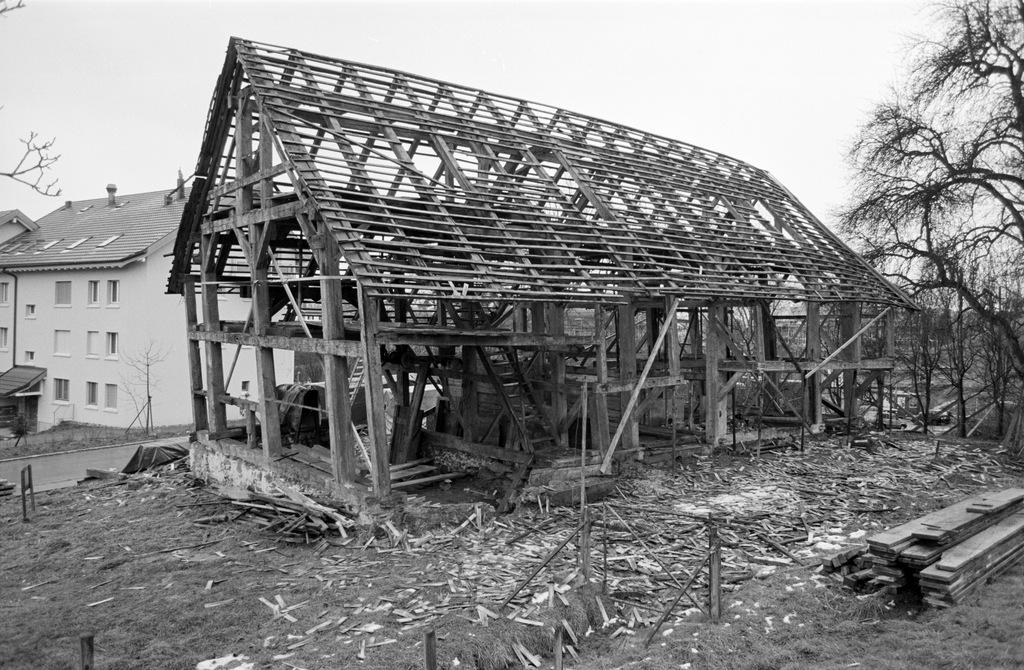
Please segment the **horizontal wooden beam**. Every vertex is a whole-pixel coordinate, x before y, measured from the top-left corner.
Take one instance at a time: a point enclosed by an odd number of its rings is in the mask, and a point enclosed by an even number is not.
[[[738,360],[727,360],[719,363],[719,371],[746,371],[755,372],[759,370],[763,372],[800,372],[815,366],[816,361],[808,360],[802,360],[794,362],[778,360],[746,363]],[[890,358],[877,358],[875,359],[863,359],[857,362],[832,360],[814,368],[818,372],[824,371],[857,369],[870,370],[885,370],[894,368],[894,361]]]
[[[283,163],[279,163],[265,170],[260,171],[237,180],[224,183],[210,190],[209,198],[218,198],[247,186],[255,184],[264,179],[271,179],[287,171],[287,164]]]
[[[354,357],[360,356],[360,347],[358,341],[350,340],[326,340],[314,338],[290,337],[267,335],[257,335],[249,333],[236,333],[220,331],[189,331],[188,336],[190,340],[207,341],[286,350],[309,353]]]
[[[679,375],[673,375],[654,377],[648,377],[643,383],[641,388],[645,389],[660,388],[674,386],[687,382],[691,377],[681,374]],[[609,394],[631,392],[637,385],[635,381],[628,382],[611,382],[600,384],[595,384],[591,386],[594,393]]]
[[[473,455],[486,457],[507,462],[520,463],[525,463],[533,459],[528,452],[503,449],[498,447],[470,442],[449,434],[435,432],[423,429],[421,432],[427,442]]]
[[[443,332],[431,331],[418,333],[410,329],[399,331],[382,330],[376,335],[380,344],[435,346],[462,346],[544,348],[551,350],[566,350],[572,347],[583,347],[593,345],[593,338],[589,336],[543,335],[530,333],[495,331],[459,331]]]
[[[255,209],[240,215],[233,215],[213,221],[205,221],[202,225],[202,232],[211,234],[229,231],[239,228],[246,228],[252,224],[284,219],[291,219],[302,213],[309,213],[310,206],[299,202],[291,202],[264,209]]]

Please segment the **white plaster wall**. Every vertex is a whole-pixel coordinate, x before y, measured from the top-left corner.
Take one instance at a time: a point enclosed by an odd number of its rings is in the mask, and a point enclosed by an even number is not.
[[[48,369],[39,404],[39,430],[46,429],[64,420],[125,427],[134,420],[145,399],[144,373],[133,369],[130,363],[140,364],[149,348],[158,359],[151,365],[151,387],[154,425],[191,424],[192,420],[184,303],[182,296],[165,294],[172,240],[169,236],[148,258],[119,269],[19,272],[16,315],[13,304],[0,305],[0,326],[8,326],[13,341],[13,322],[17,318],[17,350],[0,351],[5,370],[13,363],[34,365]],[[250,347],[241,349],[228,392],[241,396],[243,382],[250,381],[249,397],[258,397],[254,354]],[[232,296],[221,299],[221,317],[226,320],[245,320],[249,301]],[[292,357],[285,352],[275,352],[278,383],[292,381]],[[72,304],[68,307],[54,306],[56,281],[72,281]],[[70,330],[68,355],[54,353],[54,330]],[[104,356],[106,332],[119,333],[119,353],[115,359]],[[120,303],[115,306],[106,304],[107,279],[120,280]],[[100,280],[100,305],[87,306],[87,284],[90,279]],[[54,378],[70,380],[68,402],[54,400]],[[104,407],[104,384],[118,385],[117,408]],[[99,356],[88,356],[86,346],[87,331],[99,331]],[[99,383],[99,405],[87,405],[86,381]],[[234,355],[234,346],[227,346],[224,354],[226,375]],[[36,304],[35,318],[25,317],[25,304]],[[228,419],[241,418],[239,410],[229,407]],[[13,280],[0,274],[0,281],[11,281],[11,294],[13,299]],[[36,353],[33,361],[26,360],[26,350]]]

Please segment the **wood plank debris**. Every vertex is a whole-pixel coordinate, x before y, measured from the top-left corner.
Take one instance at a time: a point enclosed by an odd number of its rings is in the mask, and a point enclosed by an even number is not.
[[[867,538],[867,551],[837,554],[828,563],[829,570],[845,569],[844,583],[855,589],[882,589],[894,594],[904,589],[919,588],[924,601],[934,606],[947,606],[960,603],[988,580],[1024,557],[1024,488],[1008,488],[1003,490],[976,495]],[[846,569],[851,561],[857,570]]]

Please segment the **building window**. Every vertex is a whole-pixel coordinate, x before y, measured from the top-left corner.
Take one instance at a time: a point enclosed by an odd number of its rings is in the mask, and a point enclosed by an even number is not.
[[[116,358],[118,355],[118,332],[106,332],[106,357],[111,358]]]
[[[72,281],[57,281],[55,284],[55,299],[54,304],[57,306],[71,306]]]
[[[96,280],[89,280],[87,284],[87,305],[96,305],[100,303],[99,292],[100,281]]]
[[[69,345],[70,339],[70,330],[54,330],[54,355],[66,356],[70,355]]]
[[[56,378],[54,380],[54,400],[57,401],[65,402],[69,401],[69,391],[70,383],[68,379]]]
[[[0,282],[0,304],[9,304],[9,282]]]
[[[35,304],[25,304],[25,318],[35,318],[36,308]]]
[[[107,280],[107,305],[115,305],[119,304],[119,280]]]
[[[26,362],[31,362],[35,360],[35,353],[34,351],[26,350],[25,353],[25,357],[24,357]]]
[[[99,331],[87,331],[86,351],[87,357],[99,357]]]
[[[105,409],[117,409],[117,386],[114,384],[105,384]]]
[[[90,381],[86,383],[86,405],[94,407],[98,405],[98,383]]]
[[[8,327],[0,327],[0,349],[4,350],[8,349]]]

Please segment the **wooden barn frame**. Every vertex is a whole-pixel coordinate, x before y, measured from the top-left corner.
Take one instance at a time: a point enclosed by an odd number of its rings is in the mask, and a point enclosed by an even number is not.
[[[333,481],[351,485],[367,469],[373,494],[383,498],[391,492],[390,466],[413,459],[423,442],[507,463],[514,488],[543,451],[578,449],[582,438],[607,473],[617,457],[640,457],[691,432],[713,446],[726,439],[739,388],[756,398],[757,425],[773,412],[781,423],[820,427],[823,402],[852,417],[861,391],[884,380],[893,363],[892,310],[914,305],[837,238],[768,173],[727,156],[580,114],[400,72],[233,38],[212,101],[192,194],[178,234],[169,290],[185,295],[196,429],[208,442],[234,437],[272,465],[281,449],[282,400],[274,371],[275,350],[320,358]],[[242,346],[257,352],[259,401],[226,394],[225,359]],[[251,295],[252,311],[246,322],[224,322],[218,313],[218,295],[229,291]],[[351,422],[355,384],[364,388],[368,438],[365,444]],[[240,406],[248,418],[244,430],[228,430],[226,406]],[[428,388],[440,396],[428,428],[424,428],[421,403]],[[394,395],[393,430],[386,429],[385,385]],[[824,329],[835,331],[830,352],[822,351]],[[839,403],[822,398],[829,386],[841,390]]]

